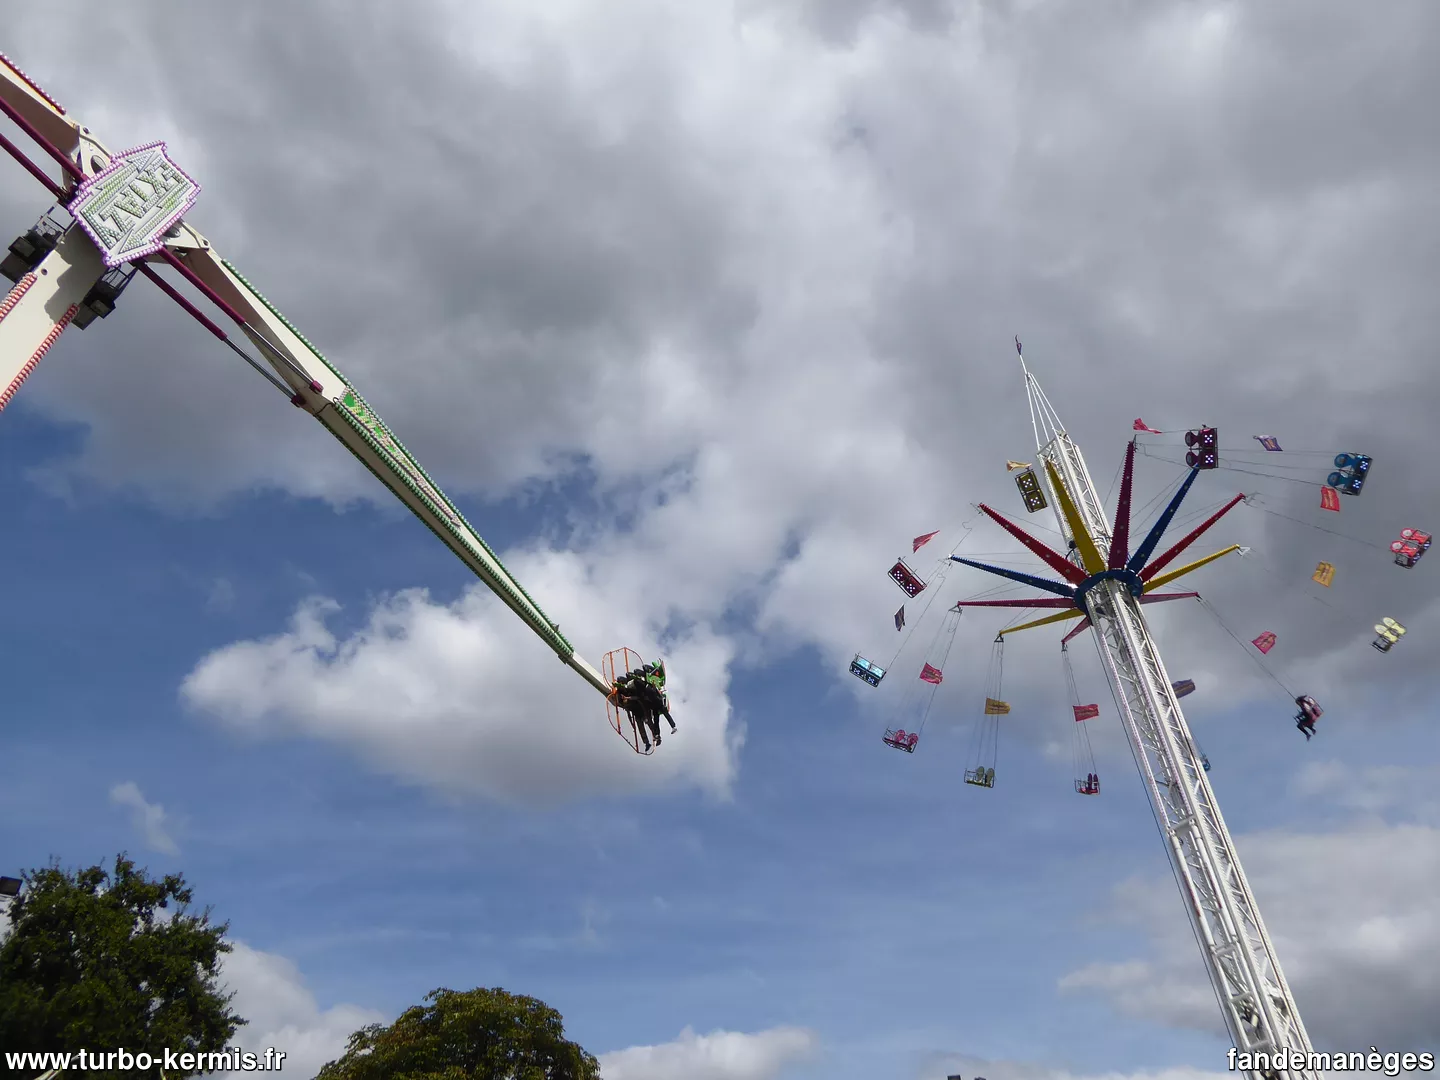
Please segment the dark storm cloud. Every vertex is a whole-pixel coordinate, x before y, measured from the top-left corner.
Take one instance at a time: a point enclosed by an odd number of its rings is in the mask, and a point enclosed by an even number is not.
[[[272,13],[192,7],[149,24],[79,5],[95,32],[60,50],[35,21],[16,31],[22,61],[118,146],[174,131],[208,187],[194,218],[358,383],[437,474],[457,488],[492,492],[561,467],[563,458],[671,431],[630,458],[653,470],[721,433],[724,456],[765,445],[755,462],[712,465],[675,537],[719,506],[734,548],[770,563],[784,546],[743,545],[742,517],[779,539],[828,520],[916,533],[982,499],[1016,510],[1003,460],[1032,454],[1010,334],[1021,333],[1036,371],[1106,490],[1135,415],[1166,429],[1217,423],[1227,465],[1308,479],[1308,485],[1224,470],[1197,484],[1192,508],[1240,490],[1263,492],[1261,506],[1239,508],[1194,550],[1246,542],[1264,562],[1211,568],[1192,579],[1248,637],[1269,628],[1282,636],[1277,665],[1362,643],[1376,617],[1419,619],[1434,593],[1391,563],[1383,547],[1405,525],[1429,528],[1440,485],[1417,449],[1440,397],[1427,356],[1440,329],[1428,291],[1438,269],[1436,155],[1424,108],[1440,88],[1418,42],[1433,39],[1439,15],[1427,4],[1396,5],[1381,20],[1346,5],[1109,4],[1084,6],[993,5],[864,20],[887,5],[826,9],[855,32],[841,42],[789,41],[792,81],[744,98],[744,72],[701,22],[599,81],[587,67],[615,53],[614,40],[550,27],[492,45],[489,24],[312,3]],[[149,291],[86,336],[67,334],[26,392],[37,405],[93,427],[84,470],[114,482],[144,482],[190,500],[265,483],[343,500],[376,489],[305,417],[262,401],[268,391]],[[1332,519],[1316,508],[1325,459],[1301,449],[1369,451],[1377,461],[1368,492]],[[846,503],[843,439],[872,467],[897,470],[888,510]],[[615,426],[616,404],[661,384],[686,385],[705,410],[658,409],[653,424]],[[1417,648],[1365,667],[1354,653],[1327,670],[1360,680],[1409,672]],[[113,92],[95,75],[121,42],[147,76]],[[842,422],[835,401],[879,362],[885,387]],[[1339,568],[1329,613],[1298,591],[1322,558]],[[704,73],[734,93],[702,116],[681,92]],[[787,594],[801,639],[818,635],[815,597]],[[1178,478],[1178,467],[1142,460],[1141,500]],[[1166,617],[1182,656],[1208,650],[1182,619]],[[1278,434],[1289,455],[1255,455],[1251,434]],[[679,359],[662,377],[644,359],[667,347]],[[813,10],[752,4],[743,19]],[[973,544],[1005,546],[985,522]],[[906,445],[879,452],[899,421]]]
[[[1406,4],[1384,21],[1349,5],[1108,5],[1041,8],[977,21],[978,53],[952,47],[953,61],[978,75],[967,88],[944,76],[950,61],[938,55],[857,88],[849,108],[867,134],[867,167],[913,222],[917,258],[891,281],[875,341],[887,357],[913,365],[916,384],[954,389],[914,397],[932,438],[953,448],[954,468],[972,472],[971,489],[1014,507],[998,462],[1027,450],[1017,372],[1004,335],[1018,330],[1043,384],[1087,455],[1103,496],[1135,415],[1166,429],[1218,423],[1230,465],[1319,482],[1328,468],[1324,458],[1258,454],[1251,434],[1277,434],[1293,449],[1359,450],[1376,456],[1375,482],[1337,516],[1318,511],[1318,488],[1234,471],[1205,476],[1189,502],[1197,506],[1237,490],[1274,492],[1267,508],[1373,541],[1371,551],[1251,508],[1239,508],[1194,549],[1198,555],[1234,538],[1257,545],[1296,587],[1322,558],[1337,563],[1348,599],[1361,603],[1355,634],[1383,613],[1416,612],[1436,595],[1392,565],[1382,546],[1440,502],[1440,484],[1415,445],[1440,403],[1440,377],[1424,361],[1440,329],[1428,292],[1440,265],[1436,140],[1427,137],[1426,102],[1440,97],[1440,80],[1417,43],[1438,36],[1440,11]],[[1278,613],[1257,606],[1253,586],[1237,597],[1218,568],[1195,579],[1241,605],[1241,622],[1294,625],[1286,644],[1308,652],[1334,642],[1338,626],[1302,617],[1315,603],[1298,597]],[[1142,477],[1158,484],[1181,474],[1142,462]]]
[[[572,80],[565,56],[539,40],[514,78],[481,71],[461,56],[467,33],[386,5],[287,5],[282,20],[264,8],[157,7],[153,19],[80,5],[94,29],[65,54],[50,48],[39,20],[16,29],[17,46],[48,87],[117,148],[178,129],[206,189],[191,218],[368,395],[421,454],[452,462],[484,457],[457,479],[464,485],[494,490],[542,468],[545,453],[573,449],[572,427],[600,391],[624,385],[610,376],[659,332],[683,336],[697,325],[714,344],[748,319],[746,290],[720,278],[719,261],[726,240],[719,179],[680,151],[661,75],[643,107],[606,130]],[[147,394],[173,400],[167,347],[181,314],[157,325],[148,311],[117,314],[105,328],[112,359],[101,369],[78,364],[36,377],[41,396],[70,392],[81,377],[127,397],[118,380],[151,382]],[[123,44],[132,69],[147,73],[124,88],[129,123],[104,124],[106,95],[92,75]],[[262,448],[224,431],[185,431],[200,456],[237,480],[255,467],[229,467],[235,457],[265,456]],[[97,433],[143,455],[143,440],[80,406]],[[124,465],[93,462],[92,469],[113,477]],[[231,384],[207,374],[209,396]],[[458,377],[468,387],[464,401],[450,388]]]
[[[741,7],[749,11],[787,11],[799,14],[806,24],[823,39],[834,45],[853,45],[867,18],[899,15],[911,26],[922,31],[938,31],[947,26],[954,17],[956,5],[949,0],[750,0]]]

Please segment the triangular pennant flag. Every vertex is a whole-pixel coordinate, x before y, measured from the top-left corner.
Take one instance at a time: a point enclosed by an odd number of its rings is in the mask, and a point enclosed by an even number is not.
[[[1099,716],[1099,708],[1098,704],[1092,704],[1090,705],[1082,705],[1072,706],[1075,716],[1075,720],[1079,722]]]
[[[937,685],[941,684],[943,680],[943,675],[941,671],[928,663],[925,663],[919,676],[922,681]]]
[[[1162,434],[1162,432],[1146,425],[1142,419],[1136,418],[1133,424],[1133,430],[1157,434]]]
[[[1256,435],[1252,437],[1261,443],[1263,448],[1267,451],[1282,451],[1282,447],[1279,445],[1278,438],[1274,437],[1264,437]]]
[[[1007,460],[1007,471],[1012,472],[1019,469],[1024,469],[1031,468],[1031,464],[1012,460]]]
[[[895,613],[894,620],[897,632],[901,630],[905,624],[905,614],[904,605]]]
[[[987,697],[984,710],[985,715],[1004,715],[1009,714],[1011,708],[1008,703],[996,699],[992,699]]]
[[[1335,573],[1335,566],[1326,562],[1320,562],[1312,576],[1313,580],[1325,587],[1331,587]]]
[[[1276,644],[1277,638],[1275,634],[1271,632],[1264,632],[1251,642],[1262,654],[1267,654]]]
[[[1333,488],[1326,486],[1321,489],[1321,509],[1339,512],[1341,508],[1338,492]]]
[[[925,544],[936,535],[938,535],[939,529],[915,538],[912,542],[912,554]]]

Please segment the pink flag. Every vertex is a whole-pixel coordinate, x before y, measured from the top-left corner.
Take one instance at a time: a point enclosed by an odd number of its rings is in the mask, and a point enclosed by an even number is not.
[[[939,529],[915,538],[912,543],[912,554],[916,551],[936,535],[938,535]]]
[[[1266,654],[1273,648],[1276,643],[1277,639],[1275,634],[1271,632],[1264,632],[1251,642],[1262,654]]]
[[[1321,505],[1322,509],[1339,512],[1341,507],[1338,492],[1333,488],[1327,486],[1321,489]]]
[[[1099,708],[1097,704],[1073,706],[1076,722],[1079,722],[1099,716]]]
[[[928,663],[925,663],[919,676],[922,681],[938,685],[942,683],[943,679],[942,672]]]
[[[1136,418],[1133,424],[1133,430],[1138,431],[1142,431],[1157,434],[1164,433],[1146,425],[1142,419]]]

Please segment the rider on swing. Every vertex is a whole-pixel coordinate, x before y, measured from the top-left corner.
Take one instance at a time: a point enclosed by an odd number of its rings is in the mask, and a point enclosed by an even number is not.
[[[1315,732],[1315,721],[1323,714],[1323,710],[1319,707],[1314,698],[1308,695],[1301,695],[1294,700],[1299,709],[1295,717],[1297,729],[1303,732],[1308,742]]]
[[[664,716],[669,723],[673,734],[677,730],[677,726],[670,713],[668,695],[665,691],[666,676],[663,658],[646,665],[642,670],[642,674],[651,688],[653,688],[652,705],[657,717],[657,727],[659,716]]]
[[[654,745],[658,747],[661,742],[657,719],[646,691],[650,688],[639,671],[627,673],[616,680],[617,705],[627,713],[647,752],[651,750],[652,736]]]

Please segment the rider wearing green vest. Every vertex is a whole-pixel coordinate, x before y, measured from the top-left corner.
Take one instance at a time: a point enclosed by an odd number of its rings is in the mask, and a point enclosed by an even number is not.
[[[664,716],[669,723],[673,734],[677,730],[677,726],[670,713],[668,695],[665,691],[666,676],[663,659],[658,659],[644,667],[643,673],[647,681],[654,687],[658,694],[661,702],[661,707],[656,710],[658,714]]]
[[[628,672],[617,680],[617,704],[626,711],[647,752],[651,749],[652,735],[654,745],[659,746],[661,741],[656,714],[651,702],[645,699],[654,696],[641,693],[643,675],[639,672]]]

